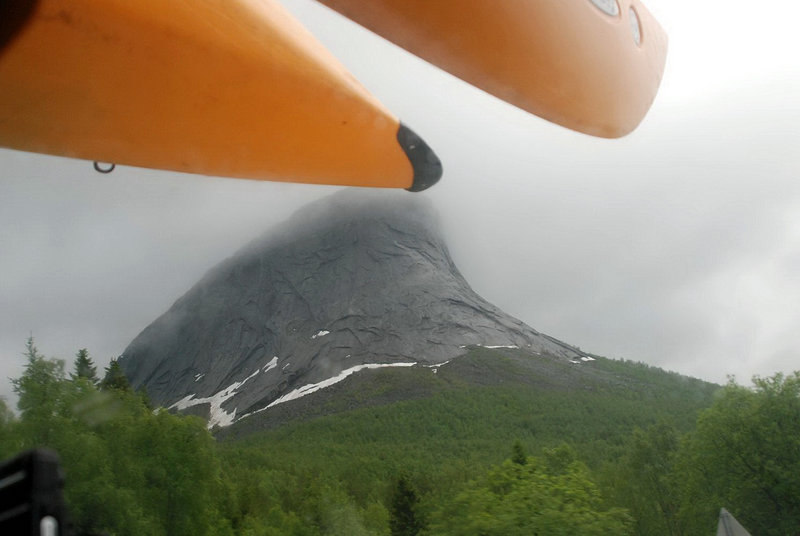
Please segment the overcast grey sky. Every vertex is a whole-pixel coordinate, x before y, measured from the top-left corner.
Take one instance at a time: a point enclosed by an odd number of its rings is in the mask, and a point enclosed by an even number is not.
[[[743,1],[648,0],[646,4],[670,33],[670,50],[664,82],[653,109],[638,130],[622,140],[602,140],[571,132],[511,107],[418,60],[310,0],[284,0],[286,4],[384,104],[425,138],[445,162],[443,181],[425,194],[440,209],[454,259],[474,288],[488,300],[540,330],[592,352],[641,361],[722,383],[730,373],[745,383],[751,375],[800,369],[800,59],[799,9],[792,0],[778,0],[766,6]],[[0,379],[20,374],[25,340],[31,332],[43,354],[70,360],[84,346],[102,367],[217,262],[306,203],[334,192],[337,188],[211,178],[120,167],[110,176],[97,175],[88,162],[0,150]],[[0,395],[10,394],[9,384],[2,380]]]

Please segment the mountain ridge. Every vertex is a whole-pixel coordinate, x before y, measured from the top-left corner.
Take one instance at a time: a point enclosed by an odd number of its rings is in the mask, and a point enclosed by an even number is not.
[[[145,388],[155,403],[182,410],[209,405],[210,426],[226,426],[245,416],[321,388],[362,369],[391,366],[436,365],[465,353],[468,346],[501,346],[525,348],[533,355],[546,355],[577,363],[583,354],[565,343],[542,334],[483,299],[467,283],[450,256],[430,201],[406,194],[347,190],[301,209],[285,223],[253,241],[216,266],[132,341],[119,361],[134,388]]]

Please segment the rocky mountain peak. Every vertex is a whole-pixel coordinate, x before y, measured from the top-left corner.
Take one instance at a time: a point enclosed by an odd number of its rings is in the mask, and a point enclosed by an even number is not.
[[[472,290],[453,263],[441,234],[436,214],[427,199],[403,193],[347,190],[304,208],[281,226],[254,241],[214,268],[130,344],[119,361],[135,388],[145,387],[155,404],[196,411],[208,417],[211,425],[228,425],[242,417],[321,389],[361,370],[380,367],[437,365],[463,354],[468,345],[525,347],[535,353],[572,359],[579,355],[570,347],[540,333],[487,302]]]

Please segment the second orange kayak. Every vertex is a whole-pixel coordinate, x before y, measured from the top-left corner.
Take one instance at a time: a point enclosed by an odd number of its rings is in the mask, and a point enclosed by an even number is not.
[[[602,137],[619,137],[632,131],[641,121],[650,107],[659,87],[666,60],[667,38],[662,29],[640,0],[317,0],[358,23],[469,83],[534,114],[571,129]]]

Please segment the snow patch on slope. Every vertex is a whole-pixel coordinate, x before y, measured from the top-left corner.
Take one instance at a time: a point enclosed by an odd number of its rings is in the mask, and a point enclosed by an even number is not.
[[[426,368],[430,368],[434,374],[437,374],[438,372],[439,367],[446,365],[451,362],[451,360],[447,360],[438,364],[422,365]]]
[[[230,414],[220,407],[225,401],[234,396],[241,387],[248,381],[261,372],[260,368],[243,380],[232,384],[209,397],[195,398],[195,394],[191,394],[171,405],[168,409],[184,410],[190,407],[206,403],[210,405],[210,418],[208,424],[208,429],[212,429],[215,426],[225,427],[230,425],[234,422],[236,415],[236,407]],[[275,365],[277,365],[277,358],[274,358]]]
[[[368,369],[373,369],[385,367],[409,367],[417,364],[413,362],[404,362],[402,363],[378,364],[363,364],[345,370],[335,376],[314,384],[308,384],[292,391],[270,403],[267,407],[271,407],[281,403],[299,398],[335,384],[343,380],[352,374],[361,370]]]
[[[363,364],[344,370],[337,375],[317,383],[309,384],[296,389],[286,394],[275,400],[265,407],[244,415],[241,418],[261,412],[276,405],[292,400],[294,400],[333,385],[342,381],[349,376],[359,371],[367,369],[374,369],[386,367],[409,367],[417,365],[413,362],[401,362],[399,363],[377,364]]]
[[[266,373],[267,372],[272,369],[277,367],[278,361],[278,357],[274,355],[273,359],[262,368],[262,372]]]

